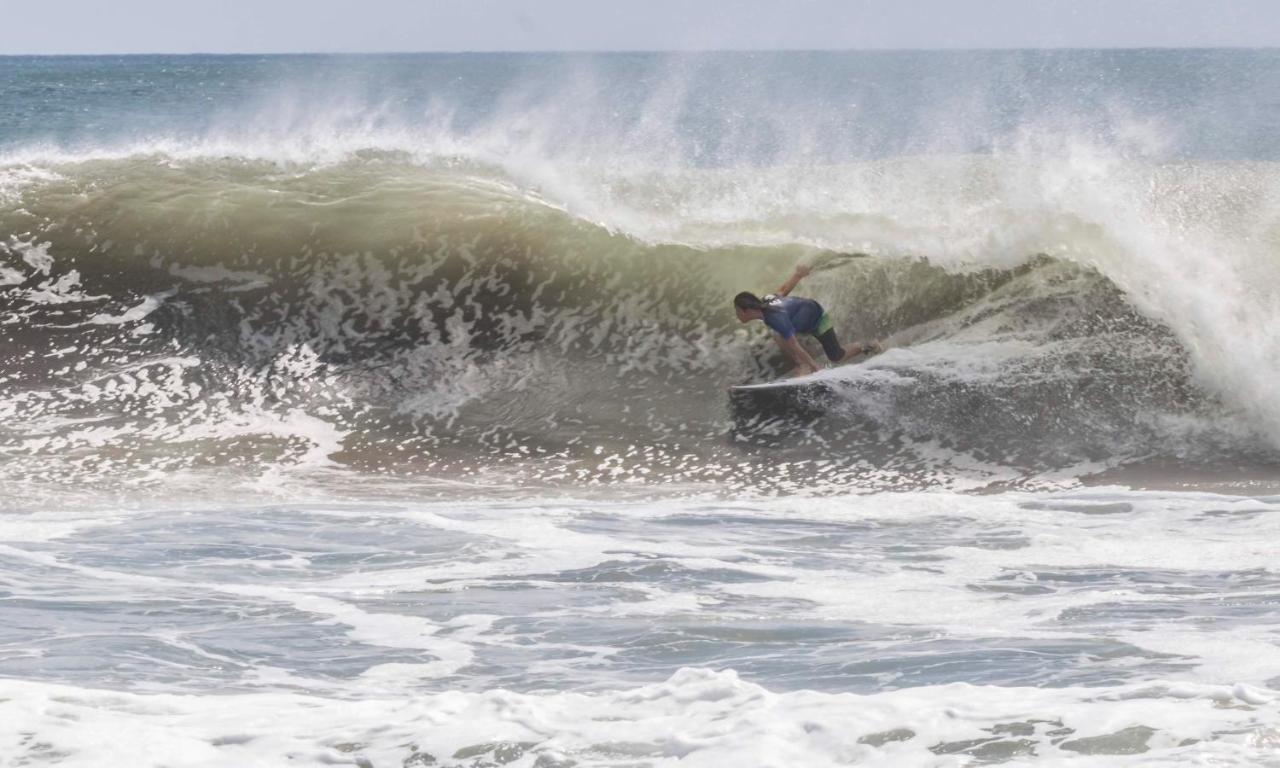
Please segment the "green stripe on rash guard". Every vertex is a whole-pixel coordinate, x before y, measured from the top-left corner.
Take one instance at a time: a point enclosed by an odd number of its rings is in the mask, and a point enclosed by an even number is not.
[[[815,336],[818,336],[832,329],[833,325],[829,314],[824,312],[820,318],[811,334]]]

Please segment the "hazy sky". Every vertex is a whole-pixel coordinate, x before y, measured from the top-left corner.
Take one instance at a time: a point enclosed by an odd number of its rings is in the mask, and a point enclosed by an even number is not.
[[[0,54],[188,52],[290,52],[564,50],[812,49],[1070,47],[1280,47],[1280,0],[537,0],[109,0],[0,0],[5,33],[0,38]]]

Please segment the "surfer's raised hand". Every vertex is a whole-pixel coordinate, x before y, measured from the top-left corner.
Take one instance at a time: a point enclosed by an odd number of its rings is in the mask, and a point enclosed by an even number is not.
[[[776,293],[778,295],[786,296],[792,291],[802,278],[810,274],[812,270],[809,266],[802,264],[798,264],[794,269],[791,277],[780,287]]]

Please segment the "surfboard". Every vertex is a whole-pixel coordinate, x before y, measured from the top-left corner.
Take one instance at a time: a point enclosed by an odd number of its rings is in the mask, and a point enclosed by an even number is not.
[[[735,423],[757,423],[761,420],[779,419],[790,420],[798,419],[803,422],[819,418],[830,411],[837,389],[830,375],[834,371],[824,370],[806,376],[732,386],[728,389],[727,397],[730,414]]]
[[[817,385],[823,385],[838,377],[831,375],[835,369],[824,369],[804,376],[783,378],[764,382],[736,385],[728,387],[730,392],[743,392],[764,391],[808,388]]]
[[[789,377],[763,382],[735,385],[729,387],[729,392],[744,392],[813,387],[815,385],[824,385],[834,380],[843,380],[848,378],[848,374],[842,375],[841,371],[849,365],[856,365],[884,352],[883,341],[879,352],[868,355],[862,354],[852,362],[827,368],[799,377]]]

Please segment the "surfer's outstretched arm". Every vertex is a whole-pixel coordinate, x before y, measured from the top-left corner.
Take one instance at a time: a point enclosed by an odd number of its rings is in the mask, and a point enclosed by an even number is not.
[[[817,363],[794,335],[789,338],[784,338],[780,335],[774,334],[775,341],[794,363],[795,368],[790,372],[789,376],[801,376],[820,370]]]
[[[790,291],[793,290],[803,277],[807,276],[811,272],[811,268],[805,265],[797,265],[794,270],[790,278],[777,290],[776,294],[783,296],[789,295]]]

